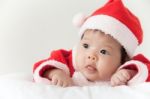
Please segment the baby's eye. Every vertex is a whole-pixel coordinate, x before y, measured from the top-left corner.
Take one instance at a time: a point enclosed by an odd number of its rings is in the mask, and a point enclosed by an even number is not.
[[[109,53],[107,50],[103,49],[99,51],[101,52],[99,53],[106,55],[110,54]]]
[[[84,43],[83,46],[84,48],[88,48],[90,46],[88,44]]]

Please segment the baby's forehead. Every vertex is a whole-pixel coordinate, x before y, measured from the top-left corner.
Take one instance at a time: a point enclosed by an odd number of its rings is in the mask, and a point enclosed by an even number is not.
[[[101,37],[105,38],[105,40],[109,41],[111,44],[112,42],[116,43],[116,44],[121,46],[121,44],[114,37],[109,34],[97,29],[87,29],[87,30],[85,30],[84,34],[82,36],[81,39],[89,39],[93,37],[93,35],[96,35],[94,37],[97,37],[94,40],[98,40],[98,39],[101,39]],[[100,35],[100,36],[99,35]],[[100,38],[99,38],[100,37]]]
[[[91,35],[93,35],[97,34],[105,36],[107,38],[111,39],[116,40],[114,37],[109,34],[102,31],[103,30],[93,29],[87,29],[86,31],[85,29],[84,35],[83,33],[82,38],[85,37],[91,37]]]

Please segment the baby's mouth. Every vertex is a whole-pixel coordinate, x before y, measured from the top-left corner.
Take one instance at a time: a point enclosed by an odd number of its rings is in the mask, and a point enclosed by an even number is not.
[[[91,65],[87,65],[89,66],[86,66],[86,70],[90,73],[93,73],[97,71],[98,70],[94,67],[96,66]]]

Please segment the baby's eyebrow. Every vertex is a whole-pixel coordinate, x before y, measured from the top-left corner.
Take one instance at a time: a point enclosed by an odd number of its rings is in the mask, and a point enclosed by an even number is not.
[[[108,44],[103,45],[111,49],[112,49],[114,48],[110,45]]]
[[[89,40],[89,38],[85,37],[83,37],[83,40]]]

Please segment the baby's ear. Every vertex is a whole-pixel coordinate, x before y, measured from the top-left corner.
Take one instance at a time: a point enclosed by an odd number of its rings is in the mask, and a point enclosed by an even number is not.
[[[79,28],[81,27],[86,20],[87,18],[87,16],[82,13],[79,13],[74,16],[72,21],[74,26],[75,26]]]

